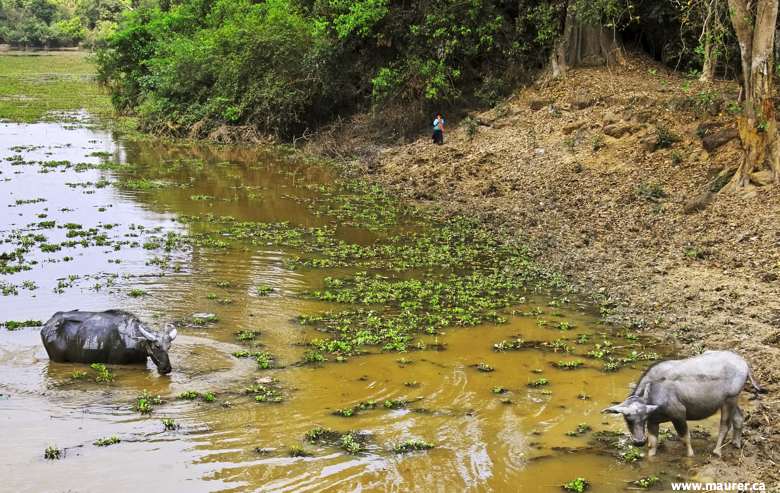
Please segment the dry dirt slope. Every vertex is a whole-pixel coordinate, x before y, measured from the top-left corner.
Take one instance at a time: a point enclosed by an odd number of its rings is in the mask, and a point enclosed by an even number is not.
[[[747,357],[757,377],[771,392],[760,400],[748,404],[747,445],[741,452],[729,451],[723,461],[712,459],[702,473],[704,477],[763,480],[774,484],[780,477],[780,199],[780,187],[760,187],[744,193],[707,194],[720,186],[719,172],[737,165],[740,154],[732,123],[737,86],[727,82],[710,86],[690,81],[638,57],[623,66],[606,69],[583,69],[573,72],[567,80],[524,90],[500,106],[449,129],[445,146],[433,146],[426,135],[414,143],[384,150],[369,166],[374,178],[413,199],[479,215],[500,230],[524,239],[534,246],[541,261],[568,275],[583,293],[593,296],[615,321],[648,331],[676,344],[682,357],[705,349],[735,349]]]

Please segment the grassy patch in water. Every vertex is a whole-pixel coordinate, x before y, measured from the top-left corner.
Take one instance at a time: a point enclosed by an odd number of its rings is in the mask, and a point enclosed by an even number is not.
[[[89,366],[96,372],[95,382],[100,383],[109,383],[114,380],[114,376],[106,366],[105,364],[99,363],[94,363]]]
[[[48,460],[57,460],[61,459],[63,455],[63,451],[54,445],[50,445],[45,449],[44,454],[44,458]]]
[[[574,479],[563,484],[561,488],[565,491],[573,493],[583,493],[591,487],[590,483],[587,479],[580,477]]]
[[[109,95],[94,80],[95,69],[85,52],[52,52],[34,54],[0,53],[0,118],[20,122],[32,122],[42,120],[63,119],[52,112],[71,112],[85,109],[95,116],[105,116],[113,113]]]

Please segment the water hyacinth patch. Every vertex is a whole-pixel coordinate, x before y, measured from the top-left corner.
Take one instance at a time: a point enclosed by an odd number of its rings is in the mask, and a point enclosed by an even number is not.
[[[393,451],[398,454],[402,454],[417,451],[423,451],[432,449],[436,446],[434,444],[418,439],[409,439],[398,444],[393,447]]]
[[[114,435],[110,437],[101,438],[92,443],[99,447],[104,447],[116,444],[122,441],[115,435]]]
[[[590,482],[584,478],[580,477],[565,483],[561,486],[563,490],[573,493],[582,493],[590,488]]]

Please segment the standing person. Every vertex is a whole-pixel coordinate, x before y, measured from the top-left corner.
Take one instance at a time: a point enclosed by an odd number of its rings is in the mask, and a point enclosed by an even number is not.
[[[443,116],[438,112],[433,122],[433,142],[440,145],[443,144],[444,138],[444,128],[445,122]]]

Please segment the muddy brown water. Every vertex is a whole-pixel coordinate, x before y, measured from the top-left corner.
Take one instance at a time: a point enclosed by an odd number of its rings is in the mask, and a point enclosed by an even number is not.
[[[18,286],[17,293],[0,296],[0,320],[46,320],[55,310],[124,308],[155,324],[189,318],[200,311],[217,314],[220,322],[203,328],[183,327],[171,351],[173,374],[160,377],[152,367],[112,367],[116,380],[109,385],[71,378],[73,371],[90,371],[85,365],[50,363],[35,328],[0,330],[0,490],[17,492],[68,491],[500,491],[555,492],[565,481],[585,476],[599,492],[625,491],[631,480],[653,474],[668,477],[695,463],[682,458],[680,442],[669,442],[658,460],[627,464],[588,448],[588,436],[566,436],[582,422],[597,430],[622,430],[623,424],[598,412],[612,401],[624,397],[643,365],[605,374],[592,364],[578,371],[561,371],[550,366],[560,355],[532,350],[495,353],[491,344],[520,335],[528,340],[553,340],[561,334],[536,324],[534,318],[512,317],[508,324],[452,329],[438,337],[447,343],[447,350],[373,354],[318,366],[295,366],[304,350],[300,343],[317,335],[295,322],[297,316],[340,307],[304,298],[299,294],[320,286],[325,275],[349,275],[351,270],[289,270],[284,262],[297,252],[276,247],[217,250],[199,247],[169,255],[176,268],[161,275],[153,252],[139,247],[74,247],[51,253],[30,253],[38,263],[29,270],[0,276],[1,282]],[[0,124],[0,253],[15,233],[36,231],[37,222],[52,221],[106,229],[112,237],[132,238],[142,231],[181,232],[206,226],[175,219],[209,212],[251,221],[288,221],[294,225],[319,226],[334,223],[291,197],[316,197],[312,184],[330,184],[335,178],[329,168],[254,149],[176,145],[151,141],[129,142],[87,124]],[[99,162],[106,160],[138,164],[158,178],[161,165],[168,181],[182,186],[148,190],[124,190],[115,186],[117,171],[41,166],[37,161]],[[333,445],[305,443],[304,434],[317,425],[341,431],[356,430],[368,435],[367,450],[354,456]],[[251,359],[237,359],[230,354],[243,348],[233,334],[242,329],[260,331],[260,341],[283,368],[262,371]],[[279,380],[285,400],[277,404],[258,403],[240,393],[242,388],[269,377]],[[588,310],[560,309],[578,327],[569,335],[607,331]],[[134,399],[144,388],[166,400],[147,416],[133,410]],[[392,452],[393,445],[415,437],[436,444],[433,450],[400,455]],[[348,418],[334,415],[332,411],[371,399],[381,405]],[[376,234],[356,228],[338,228],[338,236],[353,242],[371,242]],[[216,393],[216,403],[176,400],[176,395],[187,390]],[[413,401],[406,409],[383,409],[383,400],[403,398]],[[65,451],[62,460],[44,460],[43,451],[51,444]],[[536,368],[552,383],[542,390],[527,387],[537,377]],[[94,440],[115,435],[122,441],[109,447],[95,447]],[[62,241],[67,229],[44,230],[50,241]],[[312,456],[289,458],[288,449],[302,445]],[[264,283],[275,288],[271,296],[259,297],[253,288]],[[164,432],[161,417],[175,418],[178,430]],[[487,361],[496,371],[483,374],[472,365]],[[525,308],[546,305],[549,299],[533,298]],[[131,297],[131,289],[144,289],[146,296]],[[491,391],[498,385],[509,390],[499,396]]]

